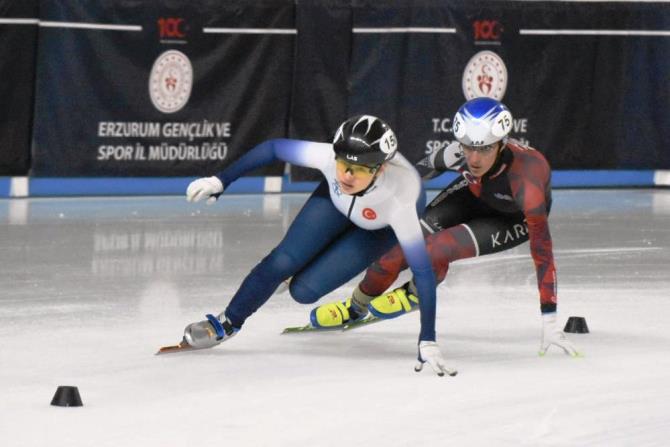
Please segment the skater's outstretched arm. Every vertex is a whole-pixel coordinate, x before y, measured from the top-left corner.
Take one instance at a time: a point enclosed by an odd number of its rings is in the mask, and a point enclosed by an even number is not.
[[[268,165],[279,160],[300,166],[322,169],[330,159],[334,158],[332,144],[288,139],[274,139],[263,142],[249,151],[217,175],[223,184],[224,188],[243,175],[257,168]]]
[[[334,157],[333,149],[331,144],[289,139],[272,139],[264,142],[256,146],[215,176],[201,178],[194,181],[187,187],[187,200],[195,202],[206,198],[211,205],[233,181],[253,170],[280,160],[297,165],[322,170]]]
[[[392,225],[407,263],[413,273],[416,286],[419,294],[423,298],[420,300],[421,324],[420,341],[435,341],[435,311],[436,307],[435,298],[435,291],[436,287],[435,278],[417,214],[409,209],[398,212],[399,218],[393,221]]]

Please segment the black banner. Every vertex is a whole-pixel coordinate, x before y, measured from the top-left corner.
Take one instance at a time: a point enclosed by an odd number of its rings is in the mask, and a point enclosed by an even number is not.
[[[30,161],[30,135],[32,120],[36,45],[37,37],[37,0],[0,0],[0,42],[0,175],[24,175],[28,172]]]
[[[252,146],[269,138],[285,136],[287,132],[295,40],[293,1],[287,0],[201,1],[139,2],[132,0],[93,2],[73,2],[66,0],[50,0],[42,2],[33,150],[34,154],[33,173],[39,176],[166,176],[199,175],[220,170]],[[266,172],[281,173],[282,166],[278,165]]]
[[[331,141],[338,125],[348,117],[348,89],[352,34],[352,11],[349,0],[312,0],[310,1],[298,1],[296,5],[296,24],[299,32],[296,43],[296,60],[292,98],[290,136],[294,138],[317,141]],[[313,170],[291,166],[291,178],[295,180],[316,180],[321,175]]]
[[[139,2],[135,0],[105,0],[91,3],[60,0],[24,1],[0,0],[0,17],[34,18],[24,23],[0,21],[0,175],[25,174],[31,163],[30,144],[32,140],[32,175],[43,176],[188,176],[217,172],[259,142],[269,138],[284,137],[328,141],[342,120],[358,113],[377,114],[397,131],[401,151],[413,162],[451,142],[451,120],[458,106],[473,96],[492,96],[508,104],[514,116],[513,136],[544,152],[555,169],[669,169],[670,111],[670,11],[663,2],[574,2],[386,0],[230,0]],[[293,168],[294,180],[314,179],[312,172]],[[283,167],[279,164],[257,173],[279,175]]]
[[[447,6],[428,1],[397,2],[375,0],[355,3],[350,114],[365,112],[382,116],[397,130],[401,150],[410,160],[417,160],[451,141],[451,118],[460,104],[475,96],[490,96],[507,103],[515,117],[512,135],[544,152],[555,169],[670,168],[670,151],[660,149],[670,136],[668,88],[670,73],[667,55],[670,50],[668,37],[607,32],[613,30],[665,30],[669,13],[663,4],[646,4],[526,2],[452,2]]]

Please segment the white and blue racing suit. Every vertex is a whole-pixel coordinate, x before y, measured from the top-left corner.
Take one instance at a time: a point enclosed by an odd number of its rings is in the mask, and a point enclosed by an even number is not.
[[[399,152],[386,163],[372,185],[361,194],[347,195],[341,192],[336,175],[336,161],[332,144],[284,139],[276,139],[261,143],[217,175],[225,187],[244,174],[264,165],[280,160],[296,165],[319,169],[325,178],[314,191],[292,223],[282,241],[247,276],[225,310],[225,315],[235,327],[241,327],[245,320],[266,302],[280,283],[291,276],[290,293],[297,302],[311,304],[353,278],[399,242],[413,275],[420,297],[421,325],[420,340],[435,341],[435,279],[419,221],[419,214],[425,209],[425,194],[418,173]]]

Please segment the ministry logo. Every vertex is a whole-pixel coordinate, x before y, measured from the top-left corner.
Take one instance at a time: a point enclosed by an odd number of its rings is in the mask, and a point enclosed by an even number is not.
[[[462,80],[462,84],[463,92],[467,100],[473,99],[479,97],[489,97],[501,101],[505,93],[508,81],[507,69],[503,60],[499,55],[491,51],[486,50],[479,52],[472,57],[465,67]]]
[[[173,113],[178,111],[186,105],[190,97],[193,83],[193,69],[189,58],[182,52],[175,50],[168,50],[160,55],[153,64],[149,80],[149,91],[151,100],[156,109],[164,113]]]

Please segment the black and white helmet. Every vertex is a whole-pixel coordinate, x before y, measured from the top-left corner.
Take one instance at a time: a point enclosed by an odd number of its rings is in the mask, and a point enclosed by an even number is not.
[[[376,117],[369,115],[358,115],[350,118],[341,124],[336,133],[333,142],[334,149],[336,156],[352,163],[371,166],[379,166],[394,156],[397,149],[397,140],[395,134],[388,124]]]

